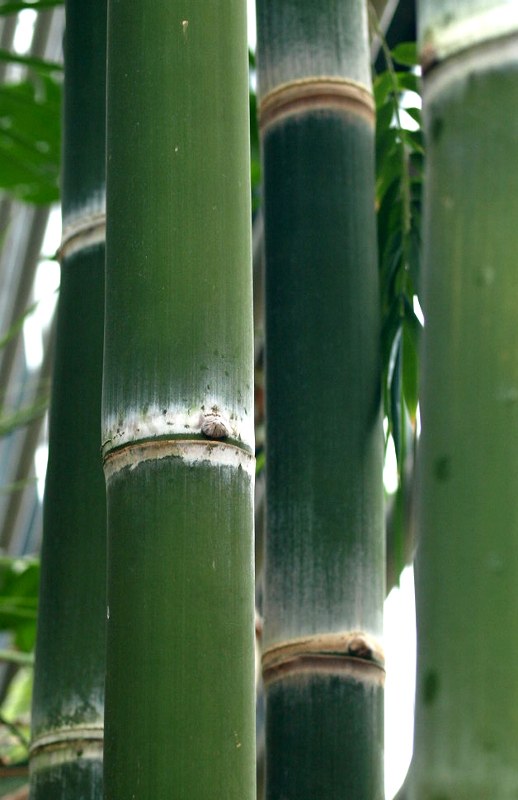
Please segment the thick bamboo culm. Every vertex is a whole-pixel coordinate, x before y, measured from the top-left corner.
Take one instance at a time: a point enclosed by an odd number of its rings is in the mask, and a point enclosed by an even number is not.
[[[380,412],[379,313],[374,206],[374,117],[367,38],[366,10],[363,2],[288,0],[281,2],[258,1],[258,62],[264,184],[266,285],[267,439],[267,516],[263,674],[266,694],[266,799],[382,800],[383,794],[383,697],[384,667],[381,640],[384,591],[384,539],[382,509],[382,438]]]
[[[108,29],[107,272],[103,442],[108,508],[108,606],[105,776],[106,798],[181,798],[243,800],[255,797],[253,502],[254,469],[251,235],[246,7],[244,0],[146,1],[110,0]]]
[[[102,788],[103,715],[105,654],[106,512],[104,479],[99,449],[100,437],[104,310],[104,233],[106,0],[84,3],[77,0],[66,0],[64,141],[62,192],[63,230],[60,291],[50,416],[49,459],[45,489],[41,581],[32,719],[32,740],[30,766],[32,800],[69,800],[73,798],[101,800]]]
[[[518,680],[516,675],[518,600],[518,506],[515,495],[518,478],[518,351],[515,340],[518,315],[518,117],[518,4],[475,0],[422,0],[420,8],[427,156],[424,274],[424,337],[420,458],[419,535],[416,590],[418,629],[418,663],[415,740],[410,796],[416,800],[510,800],[518,795]]]

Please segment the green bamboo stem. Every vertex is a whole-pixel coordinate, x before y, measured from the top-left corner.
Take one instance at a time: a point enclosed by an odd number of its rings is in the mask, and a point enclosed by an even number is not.
[[[515,266],[518,247],[518,163],[516,158],[518,85],[518,13],[514,2],[421,2],[421,44],[425,69],[424,100],[427,146],[424,306],[426,321],[423,356],[422,415],[417,581],[418,651],[415,746],[410,797],[420,800],[481,800],[488,797],[509,800],[518,795],[518,684],[515,665],[518,654],[515,630],[518,613],[518,508],[516,502],[518,451],[515,434],[518,422],[518,353],[516,347],[516,321],[518,317],[518,273]]]
[[[85,4],[76,0],[67,0],[66,8],[64,141],[62,209],[63,213],[62,270],[50,420],[49,460],[45,490],[40,599],[32,718],[31,793],[33,800],[84,798],[95,800],[102,797],[102,767],[105,627],[106,520],[105,490],[99,449],[104,311],[104,227],[95,223],[102,219],[104,204],[104,159],[106,1]]]
[[[292,0],[275,4],[258,1],[258,56],[264,183],[266,268],[267,412],[267,519],[263,672],[267,699],[266,760],[266,797],[308,800],[318,797],[378,800],[383,797],[383,656],[380,642],[384,593],[384,544],[382,506],[382,435],[380,425],[379,302],[375,251],[373,117],[365,8],[362,2]]]
[[[109,1],[107,298],[103,411],[103,444],[108,504],[108,607],[105,778],[106,798],[253,798],[255,784],[253,548],[252,533],[253,457],[253,375],[247,53],[245,2],[238,0],[177,2]]]

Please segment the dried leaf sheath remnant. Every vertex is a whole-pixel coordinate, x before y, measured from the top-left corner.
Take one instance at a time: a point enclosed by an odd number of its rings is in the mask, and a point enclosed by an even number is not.
[[[354,631],[336,634],[325,634],[298,638],[278,644],[265,651],[262,658],[263,676],[265,683],[271,683],[289,674],[304,672],[309,673],[336,672],[345,673],[356,679],[383,685],[385,673],[384,666],[384,653],[379,643],[372,637],[360,631]]]
[[[371,91],[365,86],[355,81],[333,77],[320,77],[293,81],[276,87],[262,98],[260,106],[260,125],[262,132],[279,120],[315,109],[324,109],[341,110],[360,116],[373,125],[375,120],[374,103]]]

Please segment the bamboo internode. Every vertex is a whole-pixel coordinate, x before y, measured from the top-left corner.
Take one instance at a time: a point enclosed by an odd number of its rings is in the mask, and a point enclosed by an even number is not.
[[[73,797],[99,800],[102,796],[106,589],[106,501],[102,465],[99,452],[104,319],[104,229],[103,212],[105,189],[106,1],[98,0],[84,4],[81,0],[66,0],[66,12],[62,210],[64,229],[61,250],[61,279],[49,428],[49,457],[45,487],[40,596],[32,717],[32,743],[30,754],[31,800],[69,800]]]
[[[265,241],[267,517],[265,559],[263,661],[266,701],[266,799],[313,800],[317,797],[379,800],[383,795],[383,671],[380,645],[384,588],[382,497],[382,436],[380,410],[379,315],[374,208],[374,129],[365,4],[359,0],[287,1],[279,3],[258,2],[258,77],[263,156]]]
[[[174,0],[109,0],[108,73],[107,280],[102,442],[108,503],[108,581],[105,788],[107,798],[143,797],[250,800],[255,796],[255,676],[253,536],[254,447],[251,234],[246,7],[244,0],[190,0],[187,4]]]

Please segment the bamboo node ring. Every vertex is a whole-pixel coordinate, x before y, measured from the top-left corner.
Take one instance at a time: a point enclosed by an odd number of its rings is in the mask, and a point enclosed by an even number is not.
[[[356,81],[337,77],[324,76],[296,80],[279,85],[263,96],[260,103],[259,115],[260,127],[263,132],[279,120],[308,111],[317,110],[333,110],[349,112],[364,119],[374,125],[375,109],[372,93],[368,87]]]
[[[63,230],[61,245],[58,251],[58,256],[61,261],[76,252],[91,246],[104,243],[106,236],[106,216],[104,212],[98,212],[80,217],[70,224],[65,226]]]
[[[321,634],[289,640],[270,647],[262,655],[263,680],[268,684],[289,674],[305,672],[318,673],[327,672],[345,672],[360,680],[372,680],[377,683],[384,682],[384,654],[380,643],[372,636],[362,631],[351,631],[334,634]]]

